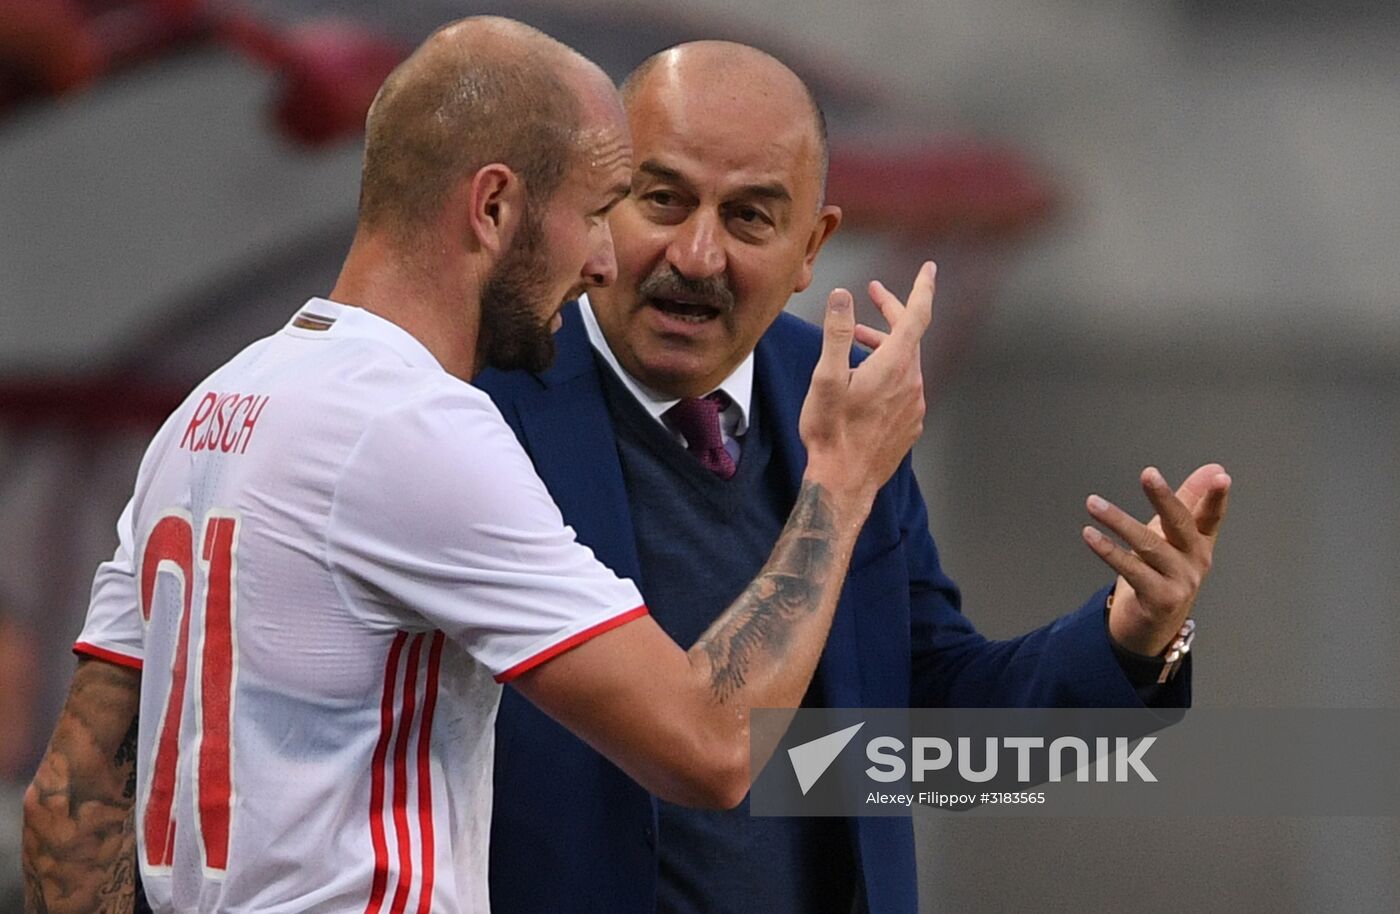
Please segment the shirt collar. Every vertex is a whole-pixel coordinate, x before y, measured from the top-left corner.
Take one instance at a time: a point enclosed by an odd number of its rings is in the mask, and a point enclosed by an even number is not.
[[[295,313],[282,330],[285,334],[308,339],[369,338],[387,346],[412,367],[443,369],[440,363],[418,339],[397,324],[367,310],[314,296]]]
[[[654,418],[661,422],[663,415],[680,399],[659,393],[642,384],[622,367],[602,332],[586,295],[579,299],[579,307],[589,340],[593,347],[602,357],[642,407]],[[754,356],[752,350],[729,376],[707,394],[722,390],[731,402],[722,415],[726,433],[735,438],[747,432],[753,386]]]

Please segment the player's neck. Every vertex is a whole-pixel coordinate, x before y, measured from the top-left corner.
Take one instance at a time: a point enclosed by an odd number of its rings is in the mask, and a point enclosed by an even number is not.
[[[460,275],[462,270],[446,263],[436,264],[425,263],[419,251],[411,258],[382,238],[360,234],[355,239],[330,296],[331,300],[365,309],[399,326],[420,341],[449,373],[469,381],[477,371],[477,344],[480,322],[478,285],[473,275]]]

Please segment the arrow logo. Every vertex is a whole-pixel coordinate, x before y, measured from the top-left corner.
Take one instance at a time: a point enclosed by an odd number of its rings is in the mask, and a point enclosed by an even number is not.
[[[864,724],[863,722],[788,749],[788,753],[802,793],[805,797],[809,790],[828,768]]]

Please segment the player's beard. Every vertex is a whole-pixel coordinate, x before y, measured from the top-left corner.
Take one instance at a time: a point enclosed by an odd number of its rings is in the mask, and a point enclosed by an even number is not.
[[[481,296],[480,363],[501,370],[522,369],[533,372],[543,371],[552,363],[555,351],[553,334],[549,326],[558,303],[548,302],[547,257],[542,249],[543,229],[534,206],[527,206],[520,233],[484,283]]]

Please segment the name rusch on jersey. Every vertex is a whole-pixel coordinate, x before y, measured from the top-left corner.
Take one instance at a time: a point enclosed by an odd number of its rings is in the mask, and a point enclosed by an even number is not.
[[[178,447],[194,452],[218,450],[224,453],[244,453],[252,436],[256,423],[269,397],[248,394],[211,392],[205,394],[197,406]]]

